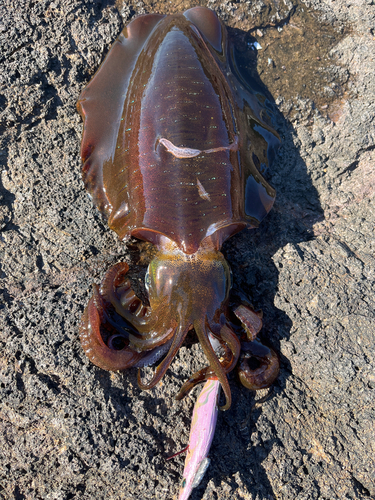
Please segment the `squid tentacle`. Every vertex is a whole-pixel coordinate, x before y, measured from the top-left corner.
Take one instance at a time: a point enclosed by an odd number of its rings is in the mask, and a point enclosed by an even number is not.
[[[129,341],[130,335],[141,337],[141,335],[134,327],[131,323],[117,313],[113,307],[113,304],[108,300],[109,298],[101,293],[98,286],[94,285],[92,299],[98,312],[100,324],[109,332],[113,331],[116,333],[110,337],[118,335]],[[106,343],[108,344],[109,338]]]
[[[237,363],[240,355],[241,348],[241,344],[237,336],[233,330],[226,325],[224,325],[220,332],[221,337],[226,343],[230,349],[233,355],[230,365],[228,367],[227,372],[231,371]]]
[[[149,351],[146,351],[143,353],[144,355],[141,360],[134,365],[137,368],[141,368],[145,367],[150,366],[158,362],[169,350],[173,340],[172,338],[165,343]]]
[[[241,383],[250,390],[258,390],[268,388],[276,379],[279,373],[280,367],[279,358],[274,350],[265,346],[257,340],[243,345],[245,349],[242,355],[238,369],[238,373]],[[249,365],[250,358],[255,358],[260,365],[252,370]]]
[[[132,324],[136,330],[140,330],[148,324],[150,320],[151,311],[149,307],[144,306],[142,302],[135,294],[131,288],[130,281],[125,281],[124,278],[130,268],[126,262],[120,262],[113,266],[105,275],[100,288],[100,293],[106,301],[112,304],[118,314]]]
[[[178,393],[174,397],[175,400],[179,401],[183,399],[194,387],[200,383],[206,381],[214,373],[211,367],[207,366],[192,375],[181,387]]]
[[[220,332],[220,338],[215,336],[215,340],[218,340],[225,351],[224,359],[220,362],[226,374],[234,369],[238,361],[240,354],[241,345],[237,336],[227,325],[224,325]],[[216,376],[215,372],[212,366],[207,366],[194,374],[189,380],[184,383],[175,398],[177,400],[181,400],[198,384],[207,380],[213,376]]]
[[[175,329],[171,327],[166,327],[162,335],[155,333],[154,324],[158,316],[152,314],[151,308],[145,306],[142,302],[135,294],[131,287],[130,280],[126,280],[125,276],[129,269],[128,263],[120,262],[111,268],[104,277],[98,293],[101,301],[108,305],[103,308],[104,314],[102,322],[107,322],[121,335],[125,330],[125,335],[132,347],[138,351],[151,351],[170,340]],[[110,315],[106,310],[108,307],[114,309]]]
[[[170,365],[174,357],[181,346],[191,325],[183,327],[181,323],[180,323],[175,334],[174,335],[172,343],[168,352],[166,356],[161,363],[157,367],[153,377],[150,382],[146,383],[142,383],[141,378],[141,372],[139,369],[137,378],[138,386],[143,390],[147,390],[152,388],[159,382],[166,372]]]
[[[255,312],[252,308],[242,304],[234,310],[235,315],[240,319],[242,326],[246,333],[247,337],[250,342],[242,342],[242,352],[238,369],[239,378],[242,384],[249,389],[254,391],[267,388],[273,383],[279,374],[280,364],[278,356],[274,350],[263,345],[256,337],[262,327],[262,312]],[[257,361],[258,366],[251,367],[249,364],[251,357]]]
[[[128,265],[120,262],[107,272],[100,287],[94,285],[93,294],[82,316],[80,327],[80,337],[82,346],[86,354],[93,363],[103,369],[113,371],[126,369],[135,366],[146,366],[160,359],[170,347],[175,327],[166,329],[165,333],[161,337],[153,338],[151,332],[151,338],[137,330],[134,325],[139,317],[145,318],[144,306],[131,289],[130,282],[124,282],[124,276],[128,270]],[[132,299],[128,301],[127,315],[119,306],[119,290],[124,294],[132,295]],[[134,312],[128,309],[134,304]],[[137,344],[141,344],[143,348],[139,349]]]
[[[176,331],[177,323],[175,319],[173,319],[173,315],[170,316],[164,312],[168,307],[168,297],[165,297],[159,304],[156,311],[150,309],[150,313],[151,313],[147,327],[142,329],[140,334],[133,335],[133,333],[129,333],[129,341],[134,348],[139,351],[148,351],[160,346],[168,341],[172,338]],[[156,324],[155,324],[161,317],[164,320]]]
[[[143,355],[129,348],[118,350],[111,349],[105,343],[101,335],[100,329],[105,321],[105,305],[98,291],[98,287],[94,287],[94,294],[91,298],[83,314],[80,326],[80,338],[83,349],[90,360],[96,365],[103,369],[112,371],[125,369],[135,365],[140,360]]]
[[[244,305],[239,305],[234,311],[234,313],[241,322],[244,329],[247,335],[248,340],[253,341],[262,328],[262,312],[256,312],[251,308]]]
[[[198,337],[199,341],[206,356],[210,363],[211,367],[218,379],[221,384],[226,400],[225,406],[220,407],[221,410],[224,411],[229,409],[231,405],[231,393],[230,388],[225,369],[221,364],[214,351],[208,337],[207,328],[204,320],[197,320],[194,324],[194,328]]]

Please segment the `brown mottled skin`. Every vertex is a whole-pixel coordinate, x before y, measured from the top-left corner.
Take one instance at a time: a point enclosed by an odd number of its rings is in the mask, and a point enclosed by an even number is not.
[[[143,362],[165,345],[169,349],[149,384],[138,383],[143,388],[151,388],[161,379],[189,330],[193,328],[211,365],[193,376],[179,395],[214,372],[221,382],[226,398],[225,410],[232,404],[227,374],[240,358],[240,342],[229,320],[227,307],[230,284],[230,269],[219,249],[226,239],[246,227],[257,227],[273,205],[275,192],[262,175],[279,143],[278,136],[264,120],[265,112],[256,95],[249,90],[233,59],[227,40],[226,30],[213,11],[197,6],[181,14],[168,16],[153,14],[138,17],[125,27],[101,66],[80,96],[78,108],[85,122],[81,149],[84,182],[96,205],[107,216],[109,225],[122,239],[131,236],[154,243],[159,250],[149,266],[146,281],[150,305],[146,308],[134,294],[126,277],[127,264],[121,263],[109,270],[100,287],[96,287],[81,321],[81,341],[86,353],[93,363],[107,370],[125,369]],[[263,386],[272,383],[278,372],[278,357],[265,355],[261,357],[262,370],[254,371],[243,369],[241,377],[252,381],[247,385],[256,390],[260,371]],[[258,317],[251,309],[242,305],[235,310],[251,343],[255,338],[248,325]],[[212,346],[215,341],[225,350],[224,358],[219,360]]]

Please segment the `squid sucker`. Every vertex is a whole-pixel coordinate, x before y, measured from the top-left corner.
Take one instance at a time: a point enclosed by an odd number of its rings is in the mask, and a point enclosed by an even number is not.
[[[81,151],[83,180],[96,206],[105,216],[109,226],[123,241],[131,236],[155,244],[156,253],[147,270],[145,281],[149,304],[144,305],[132,290],[126,262],[118,263],[107,272],[100,286],[96,286],[81,320],[80,337],[84,351],[94,364],[106,370],[119,370],[159,363],[150,382],[143,382],[139,371],[138,382],[141,389],[151,389],[162,378],[190,330],[194,330],[208,361],[208,366],[196,373],[183,385],[177,398],[183,397],[196,383],[215,378],[221,385],[225,398],[224,411],[231,406],[231,393],[227,374],[238,365],[241,383],[253,390],[267,387],[276,379],[279,369],[278,355],[255,339],[262,326],[261,317],[248,304],[242,303],[229,312],[230,268],[220,250],[224,241],[245,228],[256,228],[272,207],[276,193],[262,175],[274,158],[280,142],[267,114],[267,101],[249,87],[248,78],[239,69],[224,26],[213,11],[203,7],[195,7],[182,14],[165,15],[149,14],[136,17],[123,30],[100,67],[79,98],[78,108],[84,123]],[[247,360],[252,357],[257,360],[257,368],[251,368]],[[235,327],[232,317],[239,322]]]

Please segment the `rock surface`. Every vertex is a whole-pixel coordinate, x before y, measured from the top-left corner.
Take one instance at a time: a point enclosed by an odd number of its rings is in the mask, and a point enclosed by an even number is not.
[[[263,336],[281,353],[281,374],[268,401],[255,405],[256,398],[232,380],[233,407],[221,415],[211,452],[212,464],[191,499],[362,499],[375,497],[375,365],[374,319],[375,117],[375,8],[372,1],[316,0],[209,2],[205,4],[216,10],[229,27],[235,46],[252,55],[254,67],[278,109],[276,126],[284,142],[269,178],[278,191],[275,208],[257,231],[246,231],[231,239],[223,248],[233,270],[236,285],[244,289],[264,315]],[[183,380],[205,363],[199,346],[183,347],[160,385],[148,393],[138,390],[135,370],[123,374],[105,372],[91,365],[82,352],[78,337],[78,324],[92,287],[112,264],[133,255],[108,229],[87,197],[81,180],[79,150],[82,125],[74,104],[123,26],[137,13],[180,11],[195,5],[189,2],[121,3],[80,0],[3,0],[0,6],[1,65],[0,74],[1,185],[0,200],[1,301],[0,306],[0,499],[176,499],[184,456],[165,462],[165,457],[186,446],[195,394],[178,403],[173,398]],[[144,268],[133,263],[135,281]],[[257,53],[252,44],[255,38],[262,47]]]

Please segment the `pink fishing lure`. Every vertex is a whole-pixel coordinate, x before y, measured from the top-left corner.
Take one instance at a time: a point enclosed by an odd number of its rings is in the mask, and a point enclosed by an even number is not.
[[[194,407],[189,441],[189,445],[179,495],[179,500],[187,500],[193,489],[199,485],[209,465],[210,461],[208,455],[214,435],[217,421],[218,411],[218,401],[220,389],[220,383],[216,376],[214,378],[207,380],[198,398]]]

